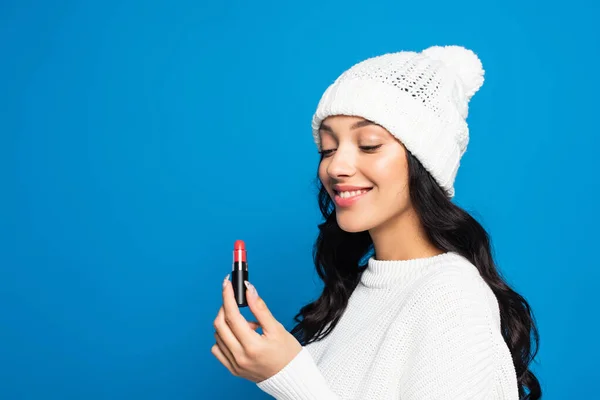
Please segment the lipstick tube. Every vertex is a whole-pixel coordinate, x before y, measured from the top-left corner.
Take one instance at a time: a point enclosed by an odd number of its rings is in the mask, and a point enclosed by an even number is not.
[[[238,239],[234,244],[232,274],[232,284],[235,297],[238,307],[247,307],[246,288],[244,281],[248,280],[248,268],[245,245],[244,241]]]

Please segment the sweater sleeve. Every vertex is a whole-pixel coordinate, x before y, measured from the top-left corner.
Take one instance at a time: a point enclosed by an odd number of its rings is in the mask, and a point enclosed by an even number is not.
[[[404,400],[416,400],[489,399],[493,393],[499,358],[498,353],[501,345],[505,345],[498,326],[494,321],[492,309],[488,301],[491,291],[479,276],[463,273],[449,271],[436,277],[419,289],[412,299],[412,305],[418,311],[412,321],[411,348],[407,362],[410,367],[400,383],[400,397]]]
[[[256,384],[260,389],[269,394],[278,400],[339,400],[339,397],[331,390],[306,347],[303,347],[297,356],[280,371],[273,376]]]

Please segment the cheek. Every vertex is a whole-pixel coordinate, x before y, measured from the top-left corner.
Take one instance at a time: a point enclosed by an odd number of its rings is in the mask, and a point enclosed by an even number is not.
[[[383,187],[388,187],[392,186],[397,183],[401,176],[401,167],[398,162],[392,159],[388,158],[382,158],[374,161],[368,165],[369,172],[368,173],[372,176],[374,180],[377,180],[379,185]]]
[[[324,185],[326,184],[329,178],[327,172],[327,167],[326,162],[322,162],[324,161],[320,162],[318,170],[318,174],[321,181]]]
[[[398,157],[382,159],[372,164],[371,175],[383,194],[387,197],[389,196],[395,199],[399,196],[405,196],[408,188],[408,176],[407,165]]]

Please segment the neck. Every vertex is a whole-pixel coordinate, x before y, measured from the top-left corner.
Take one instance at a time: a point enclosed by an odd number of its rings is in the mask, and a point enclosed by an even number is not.
[[[431,257],[445,252],[434,246],[428,238],[424,229],[413,207],[411,207],[397,216],[374,228],[369,231],[370,236],[373,241],[375,252],[375,258],[378,260],[406,260]]]

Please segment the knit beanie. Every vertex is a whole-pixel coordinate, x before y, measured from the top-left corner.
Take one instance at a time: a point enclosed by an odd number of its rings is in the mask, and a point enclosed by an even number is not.
[[[321,150],[319,130],[322,121],[329,116],[338,115],[359,116],[382,126],[400,141],[411,154],[415,156],[451,198],[455,195],[454,182],[462,156],[466,150],[469,139],[469,132],[466,120],[468,113],[468,102],[484,83],[484,72],[481,61],[473,51],[460,46],[432,46],[420,52],[404,51],[385,54],[369,58],[356,64],[341,74],[324,92],[312,120],[312,131],[317,147]]]

